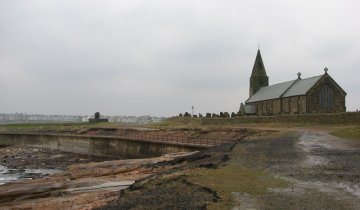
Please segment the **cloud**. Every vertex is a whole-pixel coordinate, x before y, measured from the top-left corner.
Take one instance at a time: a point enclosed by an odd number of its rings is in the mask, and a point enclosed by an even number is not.
[[[171,116],[186,111],[193,105],[201,112],[237,111],[239,104],[248,97],[248,83],[258,44],[260,43],[265,65],[272,84],[296,78],[296,73],[300,71],[304,77],[322,74],[325,66],[329,68],[329,72],[348,93],[347,106],[350,111],[358,108],[360,97],[357,91],[358,58],[360,46],[358,39],[360,31],[355,20],[360,19],[357,9],[360,3],[354,0],[336,1],[287,1],[279,0],[268,2],[258,0],[232,1],[205,0],[195,1],[147,1],[143,0],[125,1],[92,1],[78,0],[72,1],[38,0],[26,1],[14,0],[10,1],[0,0],[0,112],[23,112],[61,114],[92,114],[95,110],[110,114],[146,114]]]

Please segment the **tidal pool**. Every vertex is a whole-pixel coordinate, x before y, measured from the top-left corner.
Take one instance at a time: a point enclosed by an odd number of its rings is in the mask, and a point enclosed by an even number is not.
[[[62,172],[61,170],[53,169],[10,169],[5,166],[0,165],[0,185],[2,185],[6,183],[13,182],[17,180],[30,179],[41,177],[57,173]]]

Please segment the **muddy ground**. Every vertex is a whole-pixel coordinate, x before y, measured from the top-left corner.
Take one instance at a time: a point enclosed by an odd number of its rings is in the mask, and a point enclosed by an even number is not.
[[[224,145],[196,154],[186,160],[189,164],[154,175],[134,184],[131,188],[125,190],[117,201],[98,209],[233,209],[360,209],[360,141],[342,139],[329,135],[327,131],[308,129],[293,129],[293,131],[265,138],[251,139],[237,143]],[[210,181],[224,183],[224,187],[205,181],[193,181],[197,168],[204,168],[208,175],[221,174]],[[232,173],[230,177],[226,171],[230,166],[239,171],[239,180]],[[246,177],[241,175],[241,171],[252,171],[251,175],[257,175],[256,179]],[[283,181],[285,184],[274,185],[274,179]],[[226,178],[235,184],[226,186]],[[261,183],[267,188],[263,189],[257,183]],[[227,193],[231,196],[230,200],[226,197]],[[274,178],[269,180],[269,176]],[[237,182],[240,186],[235,186]]]

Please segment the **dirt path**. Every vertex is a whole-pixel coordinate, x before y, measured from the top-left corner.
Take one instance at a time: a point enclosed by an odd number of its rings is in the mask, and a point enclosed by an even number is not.
[[[246,150],[238,162],[239,165],[260,169],[264,169],[274,176],[288,181],[291,183],[289,188],[269,189],[268,193],[260,195],[252,195],[236,192],[234,198],[238,204],[234,209],[246,209],[250,207],[254,209],[360,209],[360,146],[359,142],[338,138],[331,135],[327,131],[316,129],[296,129],[291,132],[281,137],[245,142],[236,146]]]

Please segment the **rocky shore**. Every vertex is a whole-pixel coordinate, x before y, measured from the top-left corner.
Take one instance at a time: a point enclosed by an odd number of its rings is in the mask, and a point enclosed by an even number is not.
[[[0,185],[0,209],[90,209],[102,206],[119,198],[119,192],[133,183],[153,175],[186,165],[188,163],[205,157],[190,153],[168,154],[157,158],[120,160],[116,157],[84,155],[27,145],[6,146],[2,145],[0,149],[0,165],[5,167],[13,173],[22,173],[22,177],[17,181]],[[148,135],[165,136],[194,139],[203,138],[222,138],[239,140],[253,132],[246,129],[153,129],[131,128],[105,128],[71,129],[67,128],[61,132],[51,129],[32,129],[30,133],[74,134],[100,136],[120,136],[125,134],[140,133]],[[14,133],[29,133],[29,130],[21,129]],[[29,170],[42,171],[42,173],[28,173]],[[2,132],[9,132],[9,130],[2,130]]]
[[[101,206],[119,197],[120,190],[125,188],[132,184],[136,181],[158,172],[169,169],[174,166],[168,165],[152,167],[152,166],[169,161],[188,154],[171,154],[156,158],[144,159],[120,160],[108,160],[108,157],[98,157],[74,154],[60,151],[37,148],[22,145],[13,147],[3,147],[0,149],[1,163],[10,168],[15,168],[19,170],[42,168],[48,168],[61,170],[65,171],[53,174],[45,174],[34,179],[21,180],[0,185],[0,209],[90,209]]]
[[[79,163],[98,162],[117,159],[116,157],[100,156],[91,156],[83,154],[78,154],[52,149],[42,148],[29,145],[18,145],[14,146],[0,146],[0,165],[5,166],[10,169],[16,169],[20,170],[29,169],[48,169],[65,170],[68,166]]]

